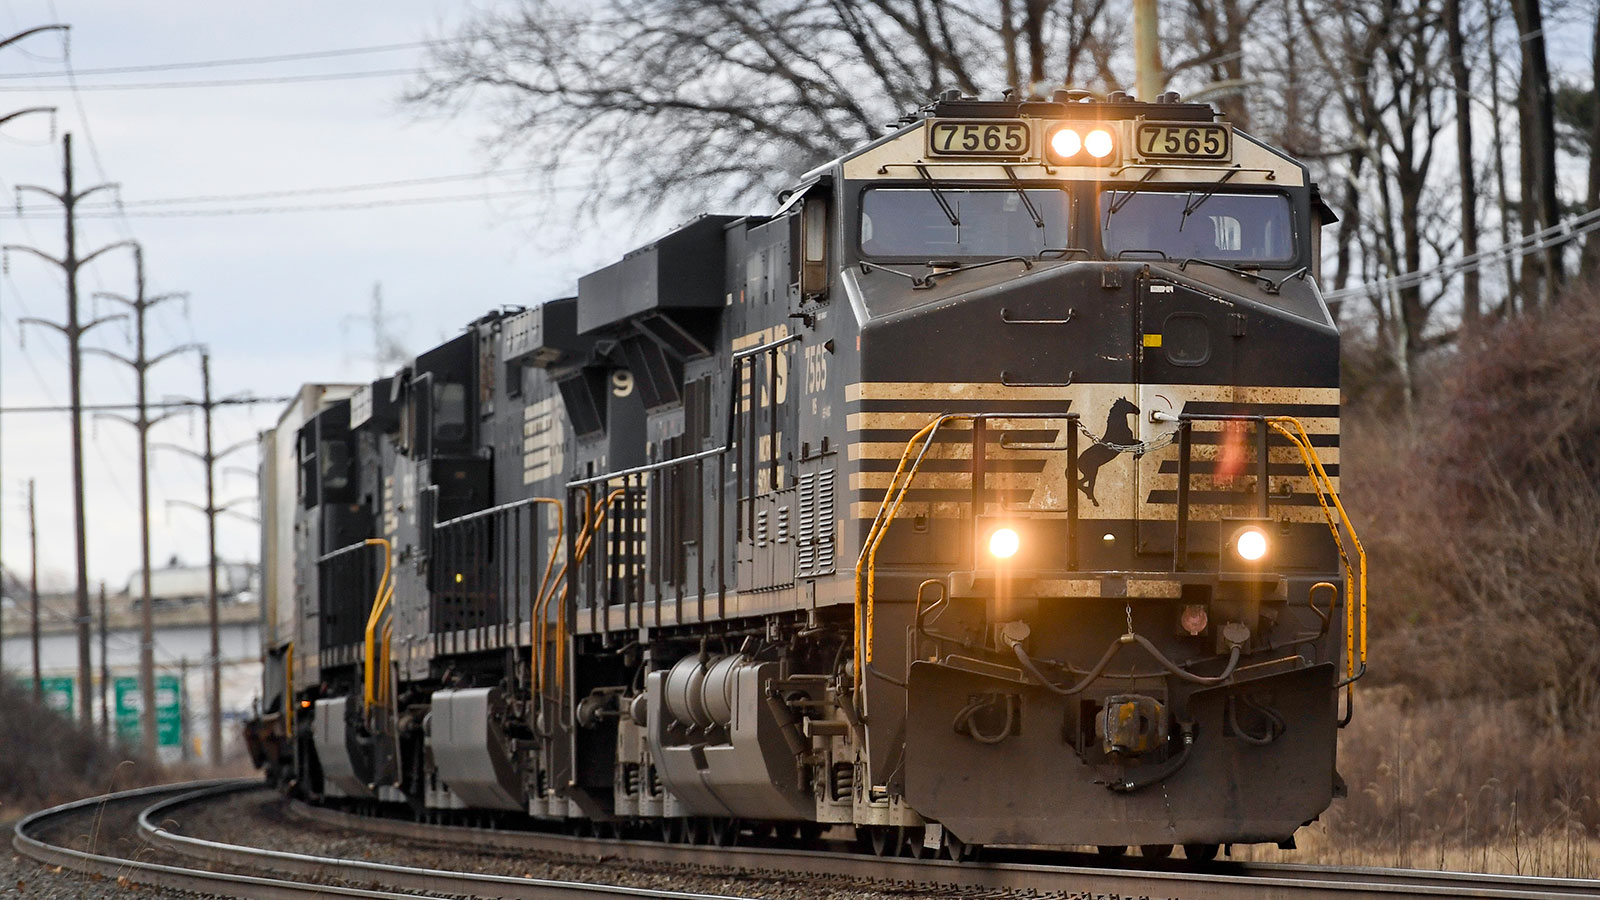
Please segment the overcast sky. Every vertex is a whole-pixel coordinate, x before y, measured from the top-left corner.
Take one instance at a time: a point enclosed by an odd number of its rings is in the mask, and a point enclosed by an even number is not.
[[[97,87],[416,69],[427,61],[420,48],[235,66],[95,75],[90,70],[412,43],[450,33],[462,5],[445,0],[237,3],[9,0],[0,9],[5,35],[52,21],[72,24],[70,48],[80,92],[38,88],[65,85],[60,37],[42,34],[0,51],[1,112],[37,105],[59,106],[53,142],[48,117],[31,116],[0,127],[0,240],[62,254],[61,218],[36,196],[23,198],[30,214],[19,221],[11,208],[18,183],[61,189],[61,132],[72,132],[79,187],[119,181],[126,218],[86,211],[79,233],[80,253],[132,236],[143,244],[151,291],[188,291],[190,304],[167,304],[151,313],[151,352],[194,340],[210,346],[216,394],[287,395],[301,382],[372,379],[370,312],[373,284],[381,282],[388,327],[414,355],[494,306],[530,303],[573,290],[577,277],[648,237],[637,226],[601,229],[576,238],[509,191],[529,187],[525,175],[337,192],[318,189],[476,173],[494,166],[479,142],[489,130],[481,120],[420,118],[398,102],[410,78],[392,75],[237,86],[101,90]],[[73,557],[68,429],[64,415],[8,414],[1,419],[3,560],[13,572],[28,571],[24,480],[37,479],[41,572],[50,583],[70,583]],[[66,310],[61,276],[44,262],[12,252],[0,288],[0,394],[6,407],[65,403],[68,395],[64,340],[45,329],[29,328],[19,349],[17,319],[28,315],[59,320]],[[119,590],[138,567],[135,444],[130,426],[102,420],[87,427],[91,575]],[[204,499],[199,462],[157,451],[153,473],[153,544],[158,565],[174,553],[197,565],[204,561],[204,516],[166,501]],[[84,313],[114,311],[87,299],[95,290],[133,293],[131,254],[114,250],[80,274]],[[131,369],[93,357],[86,362],[86,402],[127,402],[134,396]],[[198,360],[185,354],[151,369],[153,397],[198,392]],[[218,447],[250,439],[280,412],[274,405],[221,414]],[[224,559],[255,559],[258,533],[251,523],[222,518],[219,549]],[[221,500],[253,493],[254,449],[230,456],[218,490]],[[198,216],[142,216],[154,210],[205,212],[374,201],[387,204],[370,208]],[[199,418],[186,416],[153,428],[153,438],[198,447]],[[142,201],[305,190],[305,194],[140,207]],[[129,334],[111,323],[85,341],[127,353]],[[392,205],[397,198],[501,194],[462,202]]]

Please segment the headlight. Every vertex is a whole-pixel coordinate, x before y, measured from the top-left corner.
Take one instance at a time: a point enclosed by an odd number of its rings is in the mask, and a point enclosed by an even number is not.
[[[1064,159],[1077,155],[1082,148],[1082,140],[1078,132],[1070,128],[1062,128],[1054,133],[1050,139],[1050,146],[1053,153],[1057,156]]]
[[[1236,533],[1234,540],[1234,550],[1241,559],[1253,563],[1259,561],[1268,553],[1269,543],[1265,532],[1258,528],[1251,526],[1242,529]]]
[[[1010,528],[1002,527],[992,532],[989,541],[989,549],[992,555],[1000,559],[1009,559],[1017,553],[1020,547],[1020,539],[1017,532]]]
[[[1101,160],[1109,156],[1113,148],[1113,139],[1111,134],[1107,129],[1098,128],[1089,132],[1083,141],[1084,149],[1097,160]]]
[[[1058,124],[1046,132],[1045,149],[1046,163],[1058,165],[1087,166],[1112,166],[1116,161],[1117,140],[1114,126],[1102,123],[1081,122]]]

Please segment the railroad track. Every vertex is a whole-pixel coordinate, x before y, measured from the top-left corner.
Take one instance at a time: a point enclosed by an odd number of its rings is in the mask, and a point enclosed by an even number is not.
[[[716,865],[747,871],[784,871],[808,878],[868,880],[940,891],[1008,891],[1023,894],[1092,898],[1172,898],[1200,900],[1244,898],[1314,900],[1351,900],[1437,897],[1536,900],[1600,896],[1600,880],[1496,875],[1389,868],[1341,868],[1306,865],[1220,862],[1199,867],[1179,861],[1128,860],[1139,868],[1112,868],[1095,864],[1088,855],[1014,853],[1005,861],[961,862],[878,857],[859,853],[755,847],[709,847],[574,836],[538,832],[424,824],[395,819],[368,817],[294,802],[294,815],[330,826],[364,830],[416,841],[452,846],[531,851],[688,866],[706,866],[708,853],[716,856]],[[1068,863],[1017,861],[1049,857],[1072,859]]]
[[[165,831],[158,823],[180,807],[263,787],[258,780],[228,780],[132,790],[78,801],[38,812],[16,823],[12,845],[21,854],[42,863],[126,881],[205,894],[266,900],[304,900],[311,897],[344,897],[377,900],[415,900],[420,896],[449,896],[593,900],[628,898],[635,900],[738,900],[723,896],[524,878],[511,878],[300,855],[210,841]],[[157,857],[180,857],[201,863],[202,867],[155,860],[127,839],[137,836],[136,843],[162,851]],[[93,836],[89,850],[69,846],[83,836]],[[295,878],[273,877],[256,873],[270,872]],[[102,847],[122,852],[97,852]]]
[[[302,900],[306,897],[412,898],[422,895],[522,898],[637,898],[655,900],[713,900],[711,895],[430,869],[268,850],[212,841],[167,827],[188,807],[263,787],[254,780],[231,780],[136,790],[79,801],[35,814],[17,823],[13,844],[21,854],[44,863],[142,883],[217,895]],[[880,883],[888,889],[960,893],[1014,892],[1063,897],[1174,898],[1181,900],[1220,898],[1339,898],[1343,900],[1420,897],[1517,898],[1524,900],[1600,896],[1600,880],[1540,878],[1391,869],[1349,869],[1277,864],[1218,864],[1203,872],[1175,867],[1134,869],[1008,860],[976,863],[886,858],[828,851],[732,847],[714,849],[714,866],[735,873],[787,873],[824,886],[845,881]],[[376,819],[296,804],[294,814],[327,825],[449,847],[542,852],[569,856],[706,868],[708,848]],[[86,850],[71,845],[88,833],[100,838]]]

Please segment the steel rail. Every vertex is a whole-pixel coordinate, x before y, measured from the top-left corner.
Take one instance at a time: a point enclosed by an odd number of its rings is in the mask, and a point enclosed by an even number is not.
[[[223,782],[201,782],[145,788],[88,798],[37,812],[19,821],[13,831],[13,848],[21,855],[41,863],[115,880],[122,879],[143,884],[205,894],[259,898],[263,900],[305,900],[309,897],[347,897],[374,900],[415,900],[416,895],[324,885],[311,885],[277,879],[172,866],[137,859],[77,850],[52,844],[31,836],[29,832],[62,816],[113,803],[137,802],[174,793],[193,793],[198,785],[237,789],[237,781]]]
[[[316,823],[446,846],[549,852],[574,856],[695,866],[716,865],[763,872],[787,872],[811,877],[859,879],[938,889],[984,889],[1053,894],[1166,897],[1199,900],[1240,898],[1330,900],[1396,900],[1409,897],[1498,898],[1506,900],[1552,900],[1600,895],[1600,880],[1484,874],[1384,868],[1345,868],[1291,864],[1221,862],[1207,865],[1211,871],[1184,871],[1184,861],[1148,861],[1152,868],[1135,869],[1019,862],[956,862],[825,851],[756,847],[706,847],[633,840],[586,838],[539,832],[421,824],[404,820],[368,817],[293,802],[290,813]]]
[[[637,898],[641,900],[741,900],[731,896],[513,876],[505,876],[389,864],[264,849],[204,839],[173,832],[157,822],[179,809],[238,791],[238,786],[207,787],[164,800],[142,810],[137,820],[140,837],[149,845],[217,865],[260,867],[300,876],[310,881],[333,879],[339,881],[379,884],[391,890],[460,896],[489,896],[511,900],[594,900],[598,898]],[[266,786],[257,780],[248,787],[265,790]]]
[[[13,846],[19,853],[39,862],[109,878],[198,893],[277,900],[305,900],[312,897],[344,897],[374,900],[415,900],[419,896],[483,896],[561,900],[595,900],[599,898],[636,898],[640,900],[739,900],[726,896],[608,885],[465,873],[294,854],[204,840],[169,832],[153,821],[181,807],[243,791],[265,789],[264,783],[254,779],[230,779],[145,788],[88,798],[38,812],[19,821],[14,829]],[[219,866],[262,869],[300,876],[301,881],[156,863],[132,856],[116,856],[83,851],[53,844],[29,834],[61,817],[112,804],[142,803],[156,801],[140,809],[136,822],[144,842]],[[326,882],[330,880],[381,885],[382,889],[349,887]]]

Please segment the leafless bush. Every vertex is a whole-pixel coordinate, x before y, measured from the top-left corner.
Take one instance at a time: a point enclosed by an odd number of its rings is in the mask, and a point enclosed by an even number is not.
[[[1384,411],[1351,415],[1347,493],[1366,526],[1364,533],[1374,562],[1374,681],[1407,685],[1427,697],[1499,697],[1528,700],[1541,719],[1556,728],[1590,731],[1600,719],[1600,452],[1600,366],[1594,365],[1594,334],[1600,334],[1600,290],[1578,290],[1547,311],[1506,324],[1447,363],[1428,399],[1410,421]]]
[[[97,734],[86,732],[66,717],[35,703],[29,690],[0,679],[0,746],[6,750],[6,764],[0,767],[0,820],[7,820],[22,812],[80,797],[161,781],[167,774],[153,762],[130,759],[130,755],[102,742]]]

